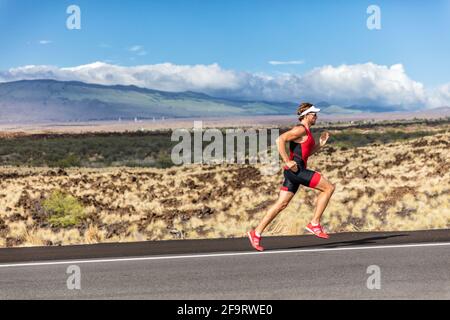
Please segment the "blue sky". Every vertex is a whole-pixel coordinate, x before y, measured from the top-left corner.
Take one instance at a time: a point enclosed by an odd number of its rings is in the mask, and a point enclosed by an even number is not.
[[[167,62],[177,65],[218,64],[225,69],[255,73],[276,74],[282,73],[303,74],[315,68],[330,65],[373,63],[387,66],[402,64],[408,77],[429,87],[436,87],[450,81],[450,0],[423,1],[419,0],[358,0],[327,0],[313,1],[291,0],[131,0],[127,1],[117,0],[0,0],[0,70],[27,65],[52,65],[60,67],[70,67],[101,61],[120,66],[149,65]],[[367,15],[366,10],[371,3],[381,7],[382,30],[368,30],[366,26]],[[67,16],[66,9],[71,3],[81,7],[81,30],[69,30],[65,27]],[[268,62],[273,61],[302,61],[297,64],[273,65]]]
[[[216,62],[226,68],[256,72],[303,72],[317,66],[361,63],[370,61],[386,65],[402,63],[410,76],[431,86],[449,81],[450,61],[450,5],[448,0],[422,1],[417,0],[361,1],[342,0],[316,1],[285,0],[280,1],[250,0],[154,0],[150,1],[130,0],[65,1],[53,0],[0,0],[0,69],[30,64],[48,64],[60,66],[71,66],[106,60],[122,65],[147,64],[170,62],[177,64],[208,64]],[[82,14],[82,31],[65,29],[66,9],[69,4],[79,4]],[[382,30],[372,32],[366,28],[366,8],[371,4],[380,5],[382,16]],[[302,60],[305,64],[297,65],[272,66],[267,62],[272,60]],[[125,49],[140,44],[148,54],[144,56],[135,56]],[[51,40],[50,44],[40,45],[39,40]]]

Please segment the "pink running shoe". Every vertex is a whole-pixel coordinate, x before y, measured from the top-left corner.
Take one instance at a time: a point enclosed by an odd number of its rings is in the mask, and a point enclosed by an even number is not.
[[[257,237],[254,230],[247,232],[248,237],[252,246],[258,251],[263,251],[264,249],[260,244],[261,237]]]
[[[329,235],[324,232],[321,225],[313,226],[312,223],[309,223],[306,228],[306,230],[320,238],[327,239],[329,238]]]

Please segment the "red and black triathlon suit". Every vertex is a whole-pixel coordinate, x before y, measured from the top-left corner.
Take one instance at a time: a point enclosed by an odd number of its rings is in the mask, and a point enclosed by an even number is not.
[[[319,173],[311,170],[307,169],[307,161],[315,145],[315,141],[309,129],[304,126],[305,125],[299,124],[304,127],[307,133],[307,139],[302,143],[297,143],[291,140],[289,145],[290,153],[289,159],[293,160],[297,163],[298,171],[294,172],[286,167],[284,167],[284,181],[281,190],[288,191],[294,193],[296,193],[300,185],[302,185],[313,188],[319,183],[321,177]]]

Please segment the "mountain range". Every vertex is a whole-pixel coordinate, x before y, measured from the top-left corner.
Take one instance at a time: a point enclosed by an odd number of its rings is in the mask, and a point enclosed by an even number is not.
[[[131,86],[117,85],[109,86],[72,81],[42,80],[24,80],[12,82],[0,83],[0,122],[61,122],[130,119],[175,118],[245,116],[264,115],[294,115],[298,104],[290,102],[281,103],[275,102],[237,100],[210,96],[202,93],[190,92],[167,92]],[[324,113],[337,114],[355,114],[365,112],[375,112],[398,111],[398,107],[356,106],[337,106],[324,101],[316,103]]]

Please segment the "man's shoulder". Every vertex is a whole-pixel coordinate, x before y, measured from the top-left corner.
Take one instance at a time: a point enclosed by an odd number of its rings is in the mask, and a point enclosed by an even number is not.
[[[302,124],[298,124],[292,128],[291,131],[293,131],[297,133],[297,132],[300,133],[306,132],[306,127]]]

